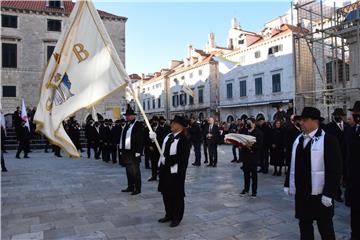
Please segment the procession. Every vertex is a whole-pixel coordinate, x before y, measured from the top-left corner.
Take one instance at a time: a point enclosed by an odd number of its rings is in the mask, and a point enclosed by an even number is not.
[[[360,89],[358,55],[360,1],[351,1],[330,5],[326,1],[295,1],[287,14],[269,22],[259,34],[244,30],[234,17],[231,22],[227,47],[218,47],[214,41],[214,34],[210,33],[205,49],[201,50],[188,45],[188,55],[183,61],[171,60],[168,67],[148,75],[129,74],[125,63],[122,46],[112,31],[114,24],[125,24],[127,18],[99,10],[91,0],[75,1],[38,1],[25,1],[23,6],[9,0],[2,3],[2,29],[17,28],[19,16],[12,16],[14,9],[30,15],[33,11],[43,11],[43,15],[67,17],[67,25],[57,25],[54,19],[47,19],[48,32],[58,32],[57,39],[46,33],[46,64],[37,77],[40,96],[9,86],[16,73],[10,70],[19,64],[13,57],[9,41],[19,38],[4,34],[2,76],[1,128],[1,180],[2,222],[1,239],[305,239],[360,239],[360,181],[358,172],[360,156]],[[324,31],[322,38],[342,38],[341,45],[330,48],[324,43],[323,56],[316,59],[315,43],[301,53],[312,27],[303,11],[311,14],[317,7],[325,14],[329,9],[336,12],[338,36],[328,35],[324,27],[313,32],[314,36],[319,38],[318,31]],[[244,54],[251,50],[257,63],[246,63]],[[297,26],[288,23],[296,9]],[[269,43],[264,61],[260,49]],[[284,42],[291,38],[292,49]],[[334,59],[326,63],[321,61],[330,59],[330,51]],[[351,36],[356,26],[358,32]],[[249,82],[254,79],[254,89]],[[294,61],[290,69],[289,60]]]

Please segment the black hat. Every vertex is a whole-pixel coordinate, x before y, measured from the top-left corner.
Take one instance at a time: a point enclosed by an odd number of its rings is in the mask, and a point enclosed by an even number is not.
[[[115,120],[115,124],[120,124],[121,122],[121,120]]]
[[[265,120],[265,118],[263,114],[259,113],[256,117],[256,121],[263,120]]]
[[[188,125],[188,123],[187,118],[186,120],[183,116],[179,116],[177,114],[171,122],[175,122],[178,123],[184,127],[187,127]]]
[[[345,116],[346,115],[343,109],[341,108],[335,108],[333,113],[332,114],[332,115],[339,116],[340,115],[341,116]]]
[[[152,121],[159,121],[159,118],[155,115],[154,115],[151,120]]]
[[[122,123],[127,121],[123,118],[119,120],[121,121],[119,122],[123,122]]]
[[[137,115],[134,111],[130,106],[128,103],[127,108],[127,109],[124,115],[126,116],[127,115]]]
[[[353,108],[351,109],[349,109],[349,111],[356,112],[360,112],[360,101],[356,101],[354,104]]]
[[[317,119],[321,121],[322,121],[325,119],[321,117],[321,114],[319,109],[312,107],[304,107],[304,108],[300,117],[302,118],[306,118]]]
[[[159,119],[159,121],[165,121],[167,120],[163,117],[165,116],[160,116]]]
[[[249,117],[245,114],[242,114],[240,118],[241,120],[245,120]]]

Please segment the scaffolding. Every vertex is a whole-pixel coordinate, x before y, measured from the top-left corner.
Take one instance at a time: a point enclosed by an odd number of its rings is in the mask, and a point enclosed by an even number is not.
[[[298,26],[300,31],[294,35],[293,43],[295,70],[295,106],[298,113],[305,106],[314,106],[320,109],[325,117],[330,120],[333,109],[339,107],[345,110],[356,100],[360,100],[360,40],[360,0],[356,1],[351,4],[340,7],[336,5],[340,1],[316,0],[300,0],[292,4],[292,24]]]

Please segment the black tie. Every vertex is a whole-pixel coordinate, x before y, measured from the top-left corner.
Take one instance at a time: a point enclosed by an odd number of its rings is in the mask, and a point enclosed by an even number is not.
[[[169,156],[170,152],[170,149],[171,145],[174,141],[174,135],[172,134],[170,134],[166,143],[164,152],[164,156],[165,158]]]

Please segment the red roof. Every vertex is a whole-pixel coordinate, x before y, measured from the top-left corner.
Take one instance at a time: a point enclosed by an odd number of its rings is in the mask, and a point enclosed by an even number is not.
[[[55,8],[47,7],[46,1],[1,1],[1,8],[18,9],[24,10],[28,10],[44,12],[55,13],[59,13],[70,14],[75,4],[74,2],[68,0],[64,0],[66,1],[63,1],[63,8]],[[113,18],[122,19],[126,20],[127,18],[120,16],[115,15],[104,11],[98,10],[99,15],[103,18]]]

